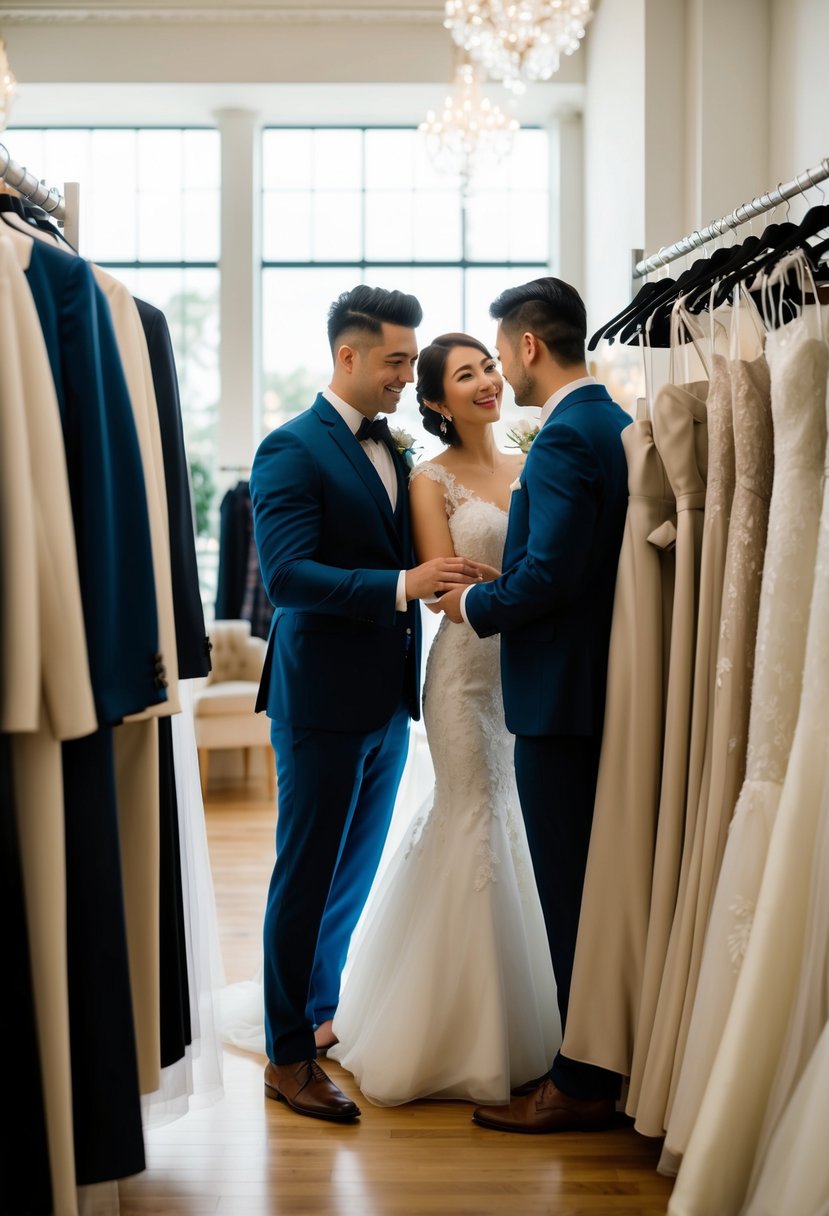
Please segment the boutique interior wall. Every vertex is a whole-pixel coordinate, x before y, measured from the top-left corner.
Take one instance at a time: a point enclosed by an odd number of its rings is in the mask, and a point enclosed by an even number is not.
[[[224,135],[223,173],[220,444],[225,464],[248,462],[258,403],[257,144],[260,126],[276,122],[415,122],[444,95],[452,67],[450,42],[441,24],[442,0],[289,3],[285,0],[226,6],[219,0],[176,0],[152,4],[29,0],[16,7],[0,5],[0,23],[21,88],[14,119],[24,124],[111,123],[216,123]],[[829,155],[829,78],[824,61],[829,39],[829,5],[825,0],[597,0],[585,44],[550,84],[529,90],[521,117],[548,128],[551,146],[553,271],[577,284],[586,296],[591,327],[617,312],[629,296],[632,250],[654,251]]]

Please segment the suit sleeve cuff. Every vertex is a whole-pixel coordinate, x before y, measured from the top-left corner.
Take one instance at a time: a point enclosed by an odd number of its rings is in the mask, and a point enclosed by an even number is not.
[[[408,605],[406,594],[406,583],[405,578],[406,574],[406,570],[401,570],[398,578],[396,596],[396,611],[404,613],[407,611]]]

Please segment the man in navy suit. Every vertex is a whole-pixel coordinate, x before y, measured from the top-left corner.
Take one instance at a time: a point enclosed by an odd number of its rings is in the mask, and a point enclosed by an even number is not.
[[[267,708],[276,760],[279,794],[275,865],[269,889],[264,929],[264,981],[267,1063],[264,1091],[303,1115],[334,1120],[353,1120],[361,1113],[316,1064],[316,1055],[335,1042],[331,1026],[349,942],[377,869],[407,753],[409,721],[419,715],[419,599],[474,582],[477,566],[453,555],[413,566],[406,462],[381,413],[394,413],[404,387],[413,380],[421,306],[412,295],[360,286],[339,297],[329,311],[328,332],[334,365],[331,383],[307,411],[270,434],[258,448],[250,479],[255,535],[265,587],[275,608],[257,709]]]
[[[504,373],[519,405],[541,407],[540,426],[512,495],[502,574],[492,582],[443,595],[441,605],[453,621],[467,620],[480,637],[501,633],[502,681],[507,726],[515,736],[516,777],[555,973],[561,1019],[565,1025],[595,793],[604,711],[609,640],[615,581],[627,505],[627,467],[620,434],[631,419],[588,372],[585,363],[586,316],[583,302],[574,288],[550,276],[504,292],[489,309],[499,324],[496,342]],[[558,1054],[549,1075],[521,1088],[507,1107],[478,1107],[473,1118],[482,1125],[515,1132],[551,1132],[602,1127],[612,1120],[619,1083],[618,1075]]]

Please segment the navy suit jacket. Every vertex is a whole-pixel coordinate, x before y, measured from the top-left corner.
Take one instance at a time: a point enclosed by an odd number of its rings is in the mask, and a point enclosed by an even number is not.
[[[96,284],[90,266],[82,258],[35,240],[26,276],[38,314],[55,383],[64,438],[91,678],[100,724],[117,722],[125,716],[167,699],[159,667],[157,611],[144,475],[134,418],[106,298]]]
[[[401,456],[393,456],[398,478],[397,508],[393,511],[383,482],[344,420],[321,394],[310,409],[268,435],[257,451],[250,478],[255,536],[265,588],[275,609],[257,706],[274,719],[302,727],[339,731],[371,732],[384,724],[404,700],[412,717],[419,718],[419,605],[412,601],[404,614],[396,611],[398,572],[413,565],[406,466]]]
[[[627,505],[627,466],[620,433],[631,420],[600,384],[575,389],[559,404],[534,440],[511,500],[502,575],[494,581],[471,589],[464,604],[468,619],[480,637],[501,633],[502,680],[507,727],[512,733],[526,736],[565,735],[591,736],[602,731],[607,663],[615,581]]]

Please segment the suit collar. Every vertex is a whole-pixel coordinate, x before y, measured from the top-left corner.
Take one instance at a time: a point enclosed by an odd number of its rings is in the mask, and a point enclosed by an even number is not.
[[[593,401],[609,403],[613,400],[606,388],[601,383],[597,382],[573,390],[560,400],[546,422],[554,421],[578,404],[588,401]]]
[[[320,393],[311,407],[324,425],[329,428],[329,435],[375,501],[390,532],[396,542],[400,544],[400,535],[395,522],[403,509],[402,496],[407,493],[407,486],[400,467],[402,461],[394,454],[393,459],[398,479],[397,510],[393,512],[387,491],[380,477],[346,422],[330,402]]]

